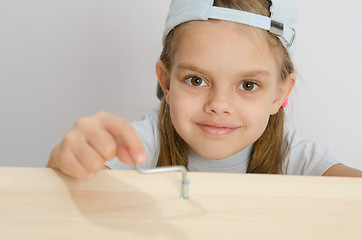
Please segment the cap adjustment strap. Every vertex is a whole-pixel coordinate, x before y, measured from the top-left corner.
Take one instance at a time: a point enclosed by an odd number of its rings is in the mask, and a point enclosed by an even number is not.
[[[272,19],[266,16],[261,15],[239,10],[232,9],[212,6],[206,15],[206,20],[210,18],[215,19],[226,20],[241,23],[248,25],[266,30],[279,37],[283,39],[288,47],[291,47],[293,44],[295,36],[295,30],[278,21]]]

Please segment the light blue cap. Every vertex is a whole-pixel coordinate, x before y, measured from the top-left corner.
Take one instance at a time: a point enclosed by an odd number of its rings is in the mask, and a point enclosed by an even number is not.
[[[286,48],[291,56],[293,56],[294,50],[295,31],[294,29],[296,22],[297,12],[294,0],[272,0],[272,5],[270,8],[271,16],[270,18],[265,16],[244,11],[213,6],[214,0],[171,0],[170,9],[167,18],[163,36],[163,42],[171,30],[180,24],[191,21],[198,20],[218,19],[236,22],[248,25],[266,30],[278,37]]]

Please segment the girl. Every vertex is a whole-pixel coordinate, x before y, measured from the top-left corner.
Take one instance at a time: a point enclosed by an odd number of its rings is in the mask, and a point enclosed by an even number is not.
[[[299,139],[295,131],[288,127],[284,127],[284,108],[288,97],[294,86],[296,78],[291,57],[293,51],[295,8],[292,0],[172,0],[163,39],[164,46],[160,59],[156,64],[156,73],[163,94],[159,94],[162,99],[159,111],[149,111],[142,120],[131,124],[116,116],[103,112],[87,118],[80,119],[51,152],[48,166],[56,168],[73,177],[85,179],[93,177],[98,170],[104,168],[105,162],[108,167],[114,169],[133,169],[132,163],[144,163],[144,168],[152,168],[157,166],[182,165],[193,171],[315,175],[362,176],[362,172],[340,164],[326,150],[312,142]]]

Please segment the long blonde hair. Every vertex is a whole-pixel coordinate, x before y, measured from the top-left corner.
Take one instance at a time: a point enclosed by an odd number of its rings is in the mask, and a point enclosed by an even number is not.
[[[284,157],[282,151],[284,118],[285,116],[283,107],[275,114],[270,116],[268,124],[263,134],[254,144],[247,171],[249,173],[262,173],[275,174],[280,173],[281,168]],[[162,98],[159,113],[159,127],[161,143],[160,153],[157,166],[182,165],[187,167],[188,163],[188,145],[179,135],[172,124],[169,105]],[[270,10],[271,2],[267,0],[214,0],[214,6],[236,9],[263,15],[270,16]],[[294,66],[287,51],[278,38],[270,34],[267,34],[270,45],[275,48],[279,55],[280,73],[281,80],[285,80],[290,74],[294,72]],[[164,47],[160,57],[160,59],[170,72],[171,66],[172,44],[177,27],[168,34],[164,43]]]

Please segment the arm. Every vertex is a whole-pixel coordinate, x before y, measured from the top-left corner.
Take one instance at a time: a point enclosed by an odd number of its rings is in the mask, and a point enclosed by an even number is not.
[[[349,177],[362,177],[362,171],[349,167],[346,166],[342,164],[336,164],[327,170],[323,175],[324,176],[332,176]]]

